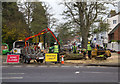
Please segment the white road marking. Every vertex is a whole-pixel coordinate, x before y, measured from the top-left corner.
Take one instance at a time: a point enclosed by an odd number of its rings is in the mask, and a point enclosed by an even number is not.
[[[70,66],[60,66],[63,67],[72,67]]]
[[[37,66],[40,67],[48,67],[46,66]]]
[[[23,77],[3,77],[1,78],[0,79],[23,79]]]
[[[4,67],[9,67],[7,66],[1,66]]]
[[[85,66],[83,66],[73,66],[76,68],[81,68]]]
[[[79,74],[81,72],[77,71],[76,70],[75,74]]]
[[[79,68],[79,66],[74,66],[75,68]]]
[[[21,66],[12,66],[15,67],[23,67]]]
[[[58,66],[48,66],[51,67],[60,67]]]
[[[28,67],[34,67],[36,66],[27,65],[29,66],[25,66]]]
[[[21,75],[26,73],[2,73],[5,74],[10,74],[15,75],[13,74],[17,74]]]
[[[89,72],[85,71],[87,72],[83,71],[81,72],[84,73],[98,73],[102,74],[100,73],[107,74],[118,74],[118,72],[113,72],[115,73],[111,72]]]
[[[84,67],[91,68],[96,68],[96,66],[86,66]]]

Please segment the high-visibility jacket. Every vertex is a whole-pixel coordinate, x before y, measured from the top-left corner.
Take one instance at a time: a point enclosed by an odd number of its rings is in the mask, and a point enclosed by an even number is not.
[[[73,46],[73,52],[75,52],[77,48],[76,46]]]
[[[59,47],[60,46],[56,45],[54,47],[54,53],[59,53]]]
[[[83,52],[86,52],[86,49],[82,49]]]
[[[87,46],[87,50],[90,51],[92,50],[91,45],[89,43]]]
[[[49,51],[47,52],[52,53],[52,47],[49,47]]]

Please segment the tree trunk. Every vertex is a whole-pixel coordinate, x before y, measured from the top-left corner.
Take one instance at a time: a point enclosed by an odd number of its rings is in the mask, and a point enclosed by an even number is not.
[[[88,36],[88,34],[84,34],[83,36],[82,34],[82,48],[87,48]]]

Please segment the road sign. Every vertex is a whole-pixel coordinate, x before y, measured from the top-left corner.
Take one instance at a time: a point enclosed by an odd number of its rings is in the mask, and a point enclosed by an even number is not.
[[[56,62],[57,60],[57,54],[53,53],[46,53],[45,56],[45,61],[48,62]]]
[[[54,33],[56,37],[57,37],[59,33],[57,32]]]
[[[7,63],[19,63],[19,59],[20,55],[7,55]]]

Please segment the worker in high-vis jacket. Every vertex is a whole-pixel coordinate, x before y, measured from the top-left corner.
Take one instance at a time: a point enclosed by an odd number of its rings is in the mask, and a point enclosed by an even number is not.
[[[74,42],[72,49],[74,54],[75,53],[76,53],[77,48]]]
[[[86,59],[86,53],[87,51],[84,47],[82,50],[83,55],[83,59],[87,60]]]
[[[91,55],[92,48],[90,42],[88,42],[87,47],[88,54],[88,58],[91,59],[92,58]]]
[[[49,51],[47,52],[52,53],[53,53],[53,47],[49,47]]]
[[[59,44],[58,46],[56,42],[55,41],[54,48],[54,53],[57,53],[58,63],[60,62],[59,57]]]

